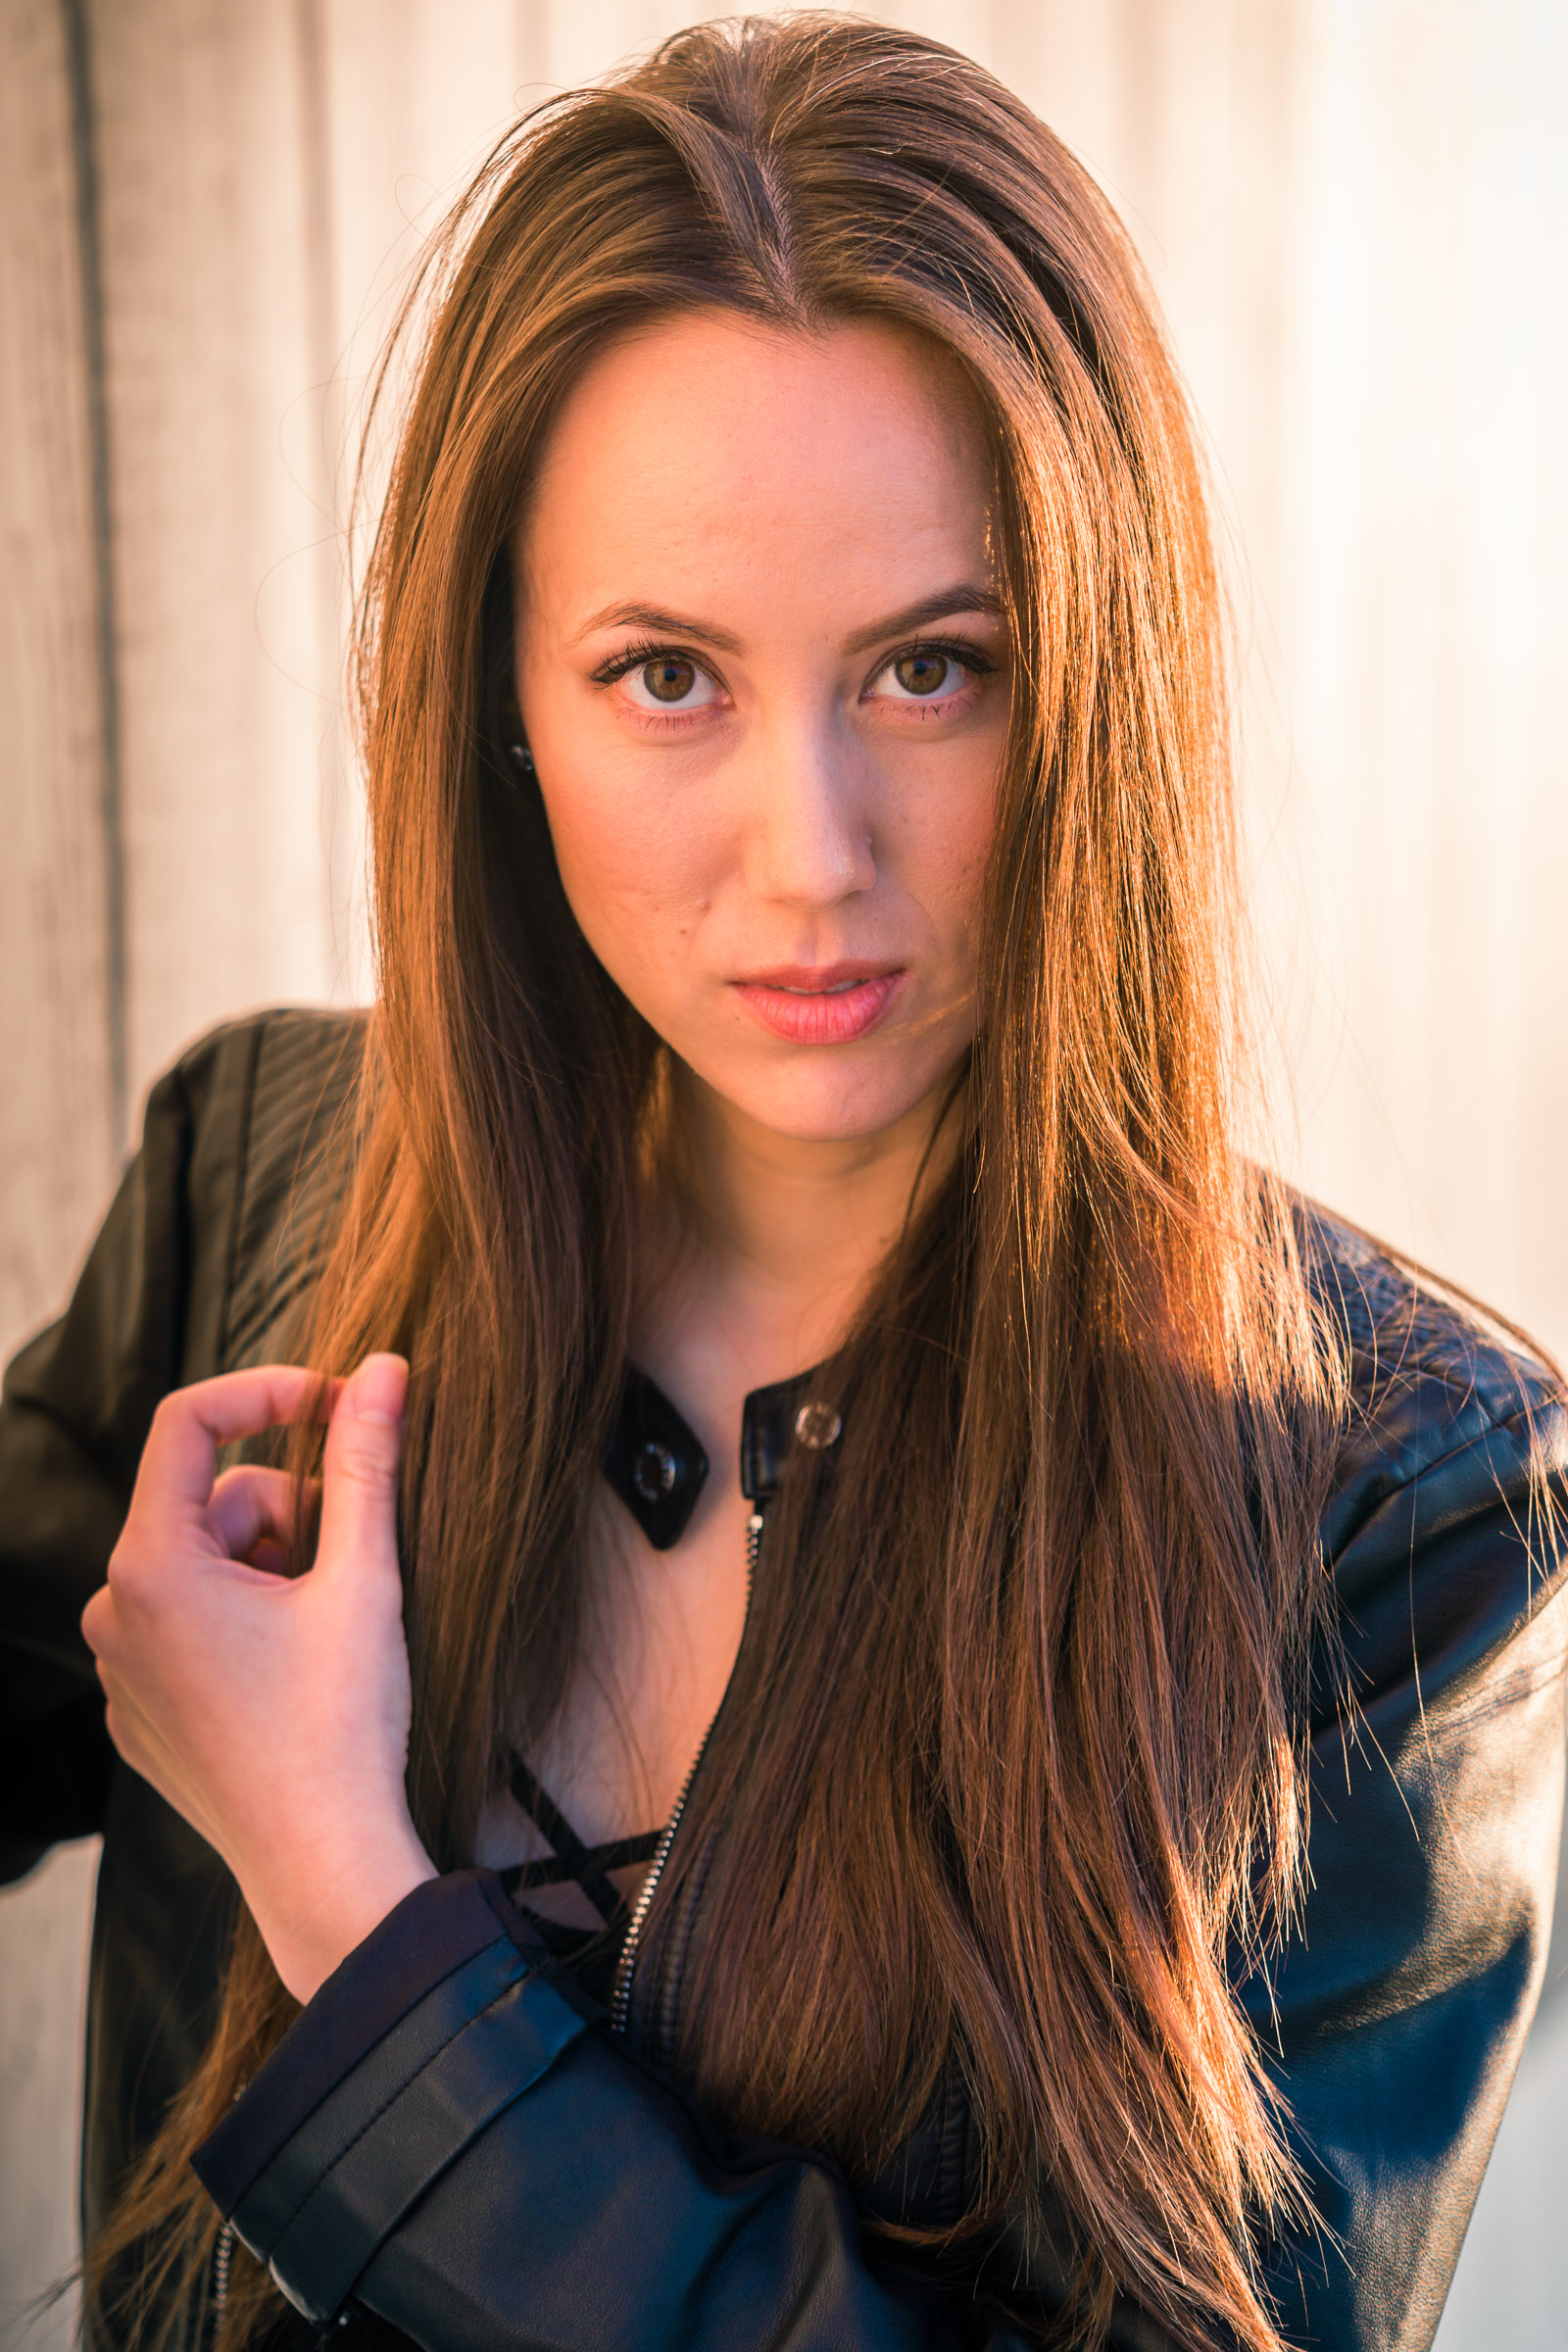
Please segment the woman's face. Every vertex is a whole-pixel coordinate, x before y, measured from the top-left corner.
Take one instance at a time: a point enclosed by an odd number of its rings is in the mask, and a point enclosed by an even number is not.
[[[779,1135],[826,1142],[872,1136],[914,1111],[960,1058],[973,1031],[979,904],[1008,713],[1007,650],[989,551],[990,463],[976,415],[951,367],[912,336],[875,323],[843,324],[819,336],[775,331],[708,311],[619,340],[590,368],[562,410],[516,539],[518,696],[566,896],[591,948],[635,1007],[721,1102]]]

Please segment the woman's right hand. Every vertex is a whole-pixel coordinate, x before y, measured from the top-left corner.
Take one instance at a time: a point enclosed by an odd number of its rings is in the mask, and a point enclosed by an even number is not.
[[[294,1484],[283,1471],[248,1465],[216,1475],[218,1446],[320,1409],[324,1383],[308,1369],[279,1365],[221,1376],[171,1394],[158,1408],[106,1585],[89,1601],[81,1622],[108,1698],[108,1730],[122,1755],[217,1849],[233,1873],[284,1983],[302,2002],[412,1886],[437,1874],[413,1826],[405,1793],[411,1696],[396,1533],[397,1474],[408,1368],[401,1356],[370,1354],[349,1379],[324,1390],[329,1409],[315,1563],[293,1579],[254,1563],[276,1557],[294,1507]]]

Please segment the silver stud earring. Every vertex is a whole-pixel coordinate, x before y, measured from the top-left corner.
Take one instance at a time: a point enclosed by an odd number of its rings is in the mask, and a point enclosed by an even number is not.
[[[520,776],[532,777],[536,772],[531,752],[525,742],[514,741],[507,746],[508,758]]]

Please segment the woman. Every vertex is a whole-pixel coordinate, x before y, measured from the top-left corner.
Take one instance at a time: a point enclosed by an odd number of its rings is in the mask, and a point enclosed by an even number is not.
[[[687,33],[625,78],[542,111],[501,148],[459,216],[374,555],[362,638],[382,989],[368,1023],[282,1013],[205,1040],[153,1094],[144,1143],[67,1316],[13,1367],[4,1432],[9,1642],[33,1663],[16,1723],[44,1797],[10,1823],[24,1847],[104,1821],[87,2158],[98,2341],[289,2342],[330,2319],[430,2346],[743,2346],[1425,2344],[1540,1983],[1561,1786],[1556,1378],[1262,1174],[1239,1148],[1231,844],[1218,600],[1189,425],[1126,240],[1057,142],[980,72],[917,38],[826,18]],[[283,1424],[289,1467],[220,1455]]]

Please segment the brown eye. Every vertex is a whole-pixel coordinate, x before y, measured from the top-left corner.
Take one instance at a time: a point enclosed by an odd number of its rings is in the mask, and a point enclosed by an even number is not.
[[[679,703],[690,694],[696,682],[696,668],[692,662],[673,656],[664,656],[647,663],[642,670],[643,681],[656,700],[667,704]]]
[[[894,663],[894,671],[900,685],[908,694],[921,697],[929,697],[939,692],[947,683],[951,662],[950,656],[936,652],[912,651],[902,656]]]

